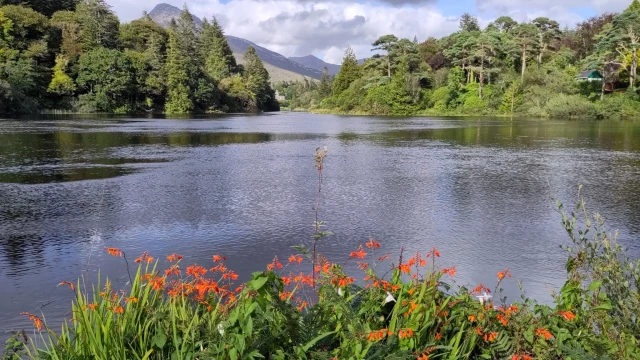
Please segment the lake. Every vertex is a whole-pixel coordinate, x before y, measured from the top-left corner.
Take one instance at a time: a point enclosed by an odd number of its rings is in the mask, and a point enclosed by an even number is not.
[[[612,229],[620,229],[620,240],[636,257],[640,252],[640,154],[640,122],[482,119],[353,117],[299,113],[282,113],[254,116],[239,115],[189,119],[88,117],[74,116],[0,122],[0,333],[17,328],[33,329],[21,312],[44,313],[52,325],[69,316],[71,290],[56,285],[62,281],[75,281],[83,271],[112,278],[117,287],[125,287],[128,280],[122,259],[107,256],[104,247],[120,247],[132,260],[146,250],[163,260],[174,252],[185,256],[185,264],[211,264],[212,254],[227,255],[228,265],[246,279],[252,271],[263,270],[276,254],[283,260],[293,253],[292,246],[312,243],[317,176],[313,158],[316,147],[327,146],[320,217],[334,234],[322,240],[318,250],[340,264],[361,244],[375,237],[396,261],[402,248],[406,254],[438,248],[441,266],[457,266],[456,283],[473,286],[481,282],[493,289],[497,272],[509,267],[514,277],[522,280],[528,296],[551,303],[550,291],[559,289],[565,280],[565,255],[558,246],[569,241],[553,208],[555,196],[570,206],[576,198],[579,183],[590,208],[601,212]],[[511,300],[520,295],[514,278],[505,284]]]

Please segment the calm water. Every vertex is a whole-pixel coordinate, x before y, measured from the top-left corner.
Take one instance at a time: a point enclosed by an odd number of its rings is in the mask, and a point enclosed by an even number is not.
[[[640,135],[640,123],[623,122],[527,121],[412,118],[346,117],[292,113],[272,115],[182,119],[68,118],[22,121],[0,120],[0,331],[31,326],[19,312],[43,312],[51,322],[61,320],[70,306],[69,289],[55,287],[60,281],[76,279],[83,270],[113,277],[120,287],[126,283],[122,260],[106,256],[103,247],[120,247],[133,258],[148,249],[153,256],[165,256],[174,252],[185,255],[187,263],[209,264],[212,254],[227,254],[230,266],[244,276],[263,267],[276,255],[287,258],[293,245],[310,244],[316,183],[313,155],[318,146],[328,146],[321,217],[335,234],[323,241],[319,249],[330,258],[340,260],[372,236],[381,241],[385,251],[397,256],[402,246],[409,252],[437,247],[442,253],[442,266],[458,265],[458,284],[494,284],[496,271],[509,267],[516,278],[523,280],[528,295],[549,302],[549,289],[558,290],[564,280],[564,255],[557,247],[567,241],[550,198],[556,196],[568,203],[575,199],[577,184],[584,184],[589,205],[607,217],[611,228],[620,229],[621,240],[635,255],[640,253]],[[514,280],[507,287],[512,298],[519,296]]]

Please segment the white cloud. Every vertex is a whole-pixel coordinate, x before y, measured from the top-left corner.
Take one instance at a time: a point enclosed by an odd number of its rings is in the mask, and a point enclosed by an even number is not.
[[[382,0],[364,3],[334,0],[232,0],[222,4],[219,0],[186,0],[191,12],[201,18],[215,15],[225,28],[225,33],[247,39],[286,56],[302,56],[310,54],[324,54],[325,62],[340,63],[346,46],[351,46],[359,58],[371,56],[370,44],[381,35],[392,33],[400,37],[424,39],[430,36],[440,37],[458,30],[458,18],[445,16],[434,4],[432,0]],[[508,14],[520,21],[532,19],[539,16],[547,16],[557,20],[564,25],[572,25],[584,18],[572,9],[579,7],[589,7],[598,11],[618,11],[628,6],[629,0],[527,0],[476,0],[476,9],[484,25],[500,14]],[[130,21],[140,16],[144,10],[151,11],[157,0],[107,0],[123,21]],[[181,8],[185,0],[160,0]]]

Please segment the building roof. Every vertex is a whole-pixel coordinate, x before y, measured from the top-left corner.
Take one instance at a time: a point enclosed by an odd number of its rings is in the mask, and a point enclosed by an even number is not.
[[[602,78],[602,77],[601,73],[597,70],[588,70],[581,72],[578,76],[578,78],[586,79],[593,78]]]

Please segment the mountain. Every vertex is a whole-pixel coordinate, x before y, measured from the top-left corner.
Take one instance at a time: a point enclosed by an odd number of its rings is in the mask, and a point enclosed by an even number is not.
[[[258,55],[264,63],[266,68],[273,82],[302,80],[304,77],[317,79],[321,79],[322,71],[314,68],[308,67],[291,60],[280,54],[267,49],[256,44],[248,40],[233,36],[227,35],[227,39],[236,59],[239,63],[243,63],[243,56],[249,46],[254,46]],[[172,19],[179,19],[182,10],[174,6],[164,3],[156,5],[149,15],[152,20],[158,24],[166,28],[170,25]],[[199,28],[202,24],[202,20],[194,15],[192,15],[194,21]]]
[[[155,6],[153,10],[148,14],[154,22],[161,26],[166,28],[169,27],[172,19],[178,19],[182,11],[178,8],[169,4],[163,3]],[[194,15],[191,15],[197,27],[201,27],[203,22],[199,18]]]
[[[322,71],[326,66],[328,71],[329,75],[336,75],[339,71],[342,66],[338,65],[327,63],[313,55],[309,55],[302,57],[289,57],[289,59],[306,67]]]
[[[226,36],[226,37],[233,52],[239,54],[243,54],[246,52],[247,48],[251,46],[255,48],[258,55],[263,62],[270,64],[276,67],[316,79],[321,79],[322,71],[317,69],[308,67],[291,60],[280,54],[267,49],[256,44],[248,40],[229,35]]]

